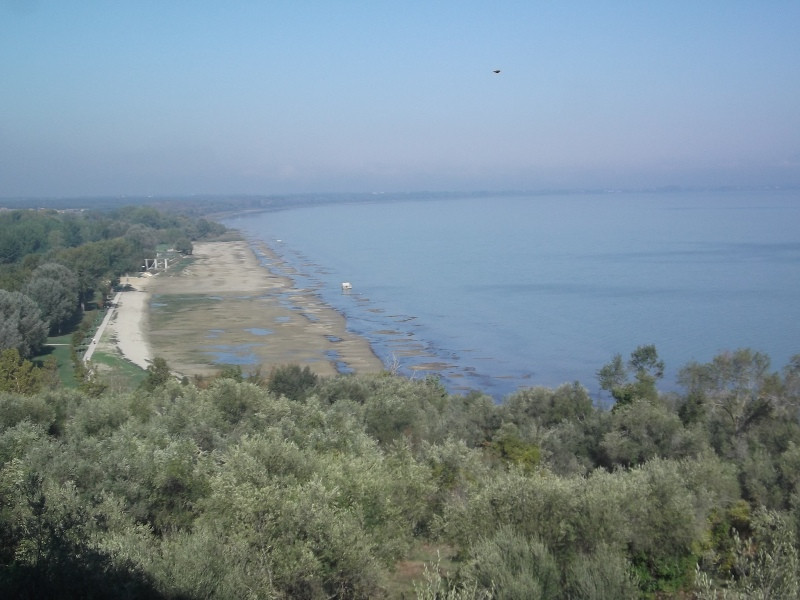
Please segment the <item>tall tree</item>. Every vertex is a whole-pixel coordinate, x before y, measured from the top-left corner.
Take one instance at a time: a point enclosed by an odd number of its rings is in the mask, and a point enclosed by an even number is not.
[[[10,348],[0,352],[0,391],[4,391],[22,394],[33,394],[39,390],[42,380],[42,372],[30,361],[22,359],[15,348]]]
[[[40,309],[32,299],[22,293],[0,290],[0,350],[15,348],[23,358],[28,358],[37,352],[45,343],[48,329],[46,322],[42,320]]]
[[[37,268],[33,273],[31,279],[25,288],[25,294],[35,301],[41,310],[42,317],[48,324],[50,331],[60,333],[62,327],[75,317],[79,306],[79,297],[77,277],[71,270],[59,264],[53,263],[47,263]]]
[[[147,377],[140,385],[141,388],[148,391],[152,391],[164,385],[173,378],[171,371],[165,359],[161,357],[155,357],[147,368]]]
[[[758,423],[772,414],[779,396],[780,377],[770,371],[770,361],[768,355],[745,348],[719,354],[709,363],[691,362],[679,372],[679,382],[687,388],[688,396],[708,413],[709,424],[715,433],[715,441],[718,451],[732,443],[740,455],[745,452],[743,436]]]
[[[616,401],[616,405],[620,406],[631,403],[639,399],[655,399],[657,395],[656,382],[663,377],[664,369],[664,363],[658,356],[655,345],[643,345],[636,348],[631,354],[626,366],[620,354],[615,355],[612,361],[599,370],[597,374],[601,389],[608,391]]]
[[[158,231],[147,225],[137,223],[131,226],[125,234],[124,238],[131,242],[132,246],[137,252],[148,251],[154,251],[159,241]]]

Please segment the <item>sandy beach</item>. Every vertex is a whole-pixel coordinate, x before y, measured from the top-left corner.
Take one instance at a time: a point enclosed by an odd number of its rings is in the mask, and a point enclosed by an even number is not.
[[[277,260],[267,247],[260,247],[258,251],[267,266],[262,266],[247,241],[195,243],[193,256],[176,267],[151,277],[132,277],[121,282],[130,284],[131,289],[122,293],[116,312],[109,325],[111,342],[125,358],[144,368],[154,356],[163,357],[174,371],[188,376],[216,374],[225,365],[240,365],[244,372],[268,374],[275,366],[290,364],[306,365],[319,375],[327,376],[342,372],[378,372],[384,368],[366,340],[347,331],[344,317],[324,304],[312,293],[294,288],[291,280],[274,275],[268,268]]]
[[[121,293],[108,327],[111,340],[106,335],[106,351],[109,344],[116,347],[120,354],[141,368],[147,368],[152,357],[145,335],[146,314],[149,297],[146,288],[152,278],[144,277],[125,277],[120,281],[123,285],[127,283],[131,288],[127,291]]]

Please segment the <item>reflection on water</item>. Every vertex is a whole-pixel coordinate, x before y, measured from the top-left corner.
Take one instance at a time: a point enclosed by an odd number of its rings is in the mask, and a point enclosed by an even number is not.
[[[500,398],[518,388],[578,381],[596,392],[596,372],[617,353],[628,355],[637,345],[654,343],[667,365],[663,388],[675,388],[677,371],[691,360],[708,361],[721,351],[747,346],[769,354],[778,370],[800,349],[797,315],[800,294],[800,191],[770,191],[545,195],[480,197],[324,205],[229,219],[225,223],[273,247],[278,274],[290,276],[298,290],[311,290],[346,317],[349,331],[365,336],[385,365],[399,365],[399,371],[411,376],[432,364],[450,390],[480,389]],[[341,281],[353,282],[353,292],[341,294]]]
[[[249,350],[259,345],[255,344],[240,344],[238,345],[217,345],[211,346],[207,349],[204,349],[204,353],[210,355],[214,363],[245,366],[252,366],[260,364],[260,358],[255,354]]]

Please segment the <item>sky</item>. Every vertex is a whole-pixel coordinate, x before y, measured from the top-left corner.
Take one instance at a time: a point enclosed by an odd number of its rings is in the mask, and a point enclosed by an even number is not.
[[[61,197],[123,195],[255,194],[445,190],[629,189],[666,186],[800,186],[800,3],[796,0],[545,1],[529,0],[322,0],[0,0],[0,197]]]

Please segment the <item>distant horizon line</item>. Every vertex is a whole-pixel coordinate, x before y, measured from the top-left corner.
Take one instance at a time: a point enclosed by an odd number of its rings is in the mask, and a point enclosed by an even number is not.
[[[705,186],[669,185],[637,187],[571,187],[503,189],[447,190],[438,190],[414,189],[403,191],[396,190],[350,191],[263,192],[194,192],[141,194],[126,193],[118,194],[20,195],[0,196],[0,202],[10,201],[15,202],[89,200],[109,200],[140,199],[159,200],[199,198],[203,199],[224,198],[236,199],[257,198],[285,199],[289,198],[330,197],[399,196],[420,195],[443,196],[517,195],[528,194],[538,195],[551,194],[661,193],[707,191],[734,191],[793,190],[800,189],[800,184],[760,184],[756,185],[727,185]]]

